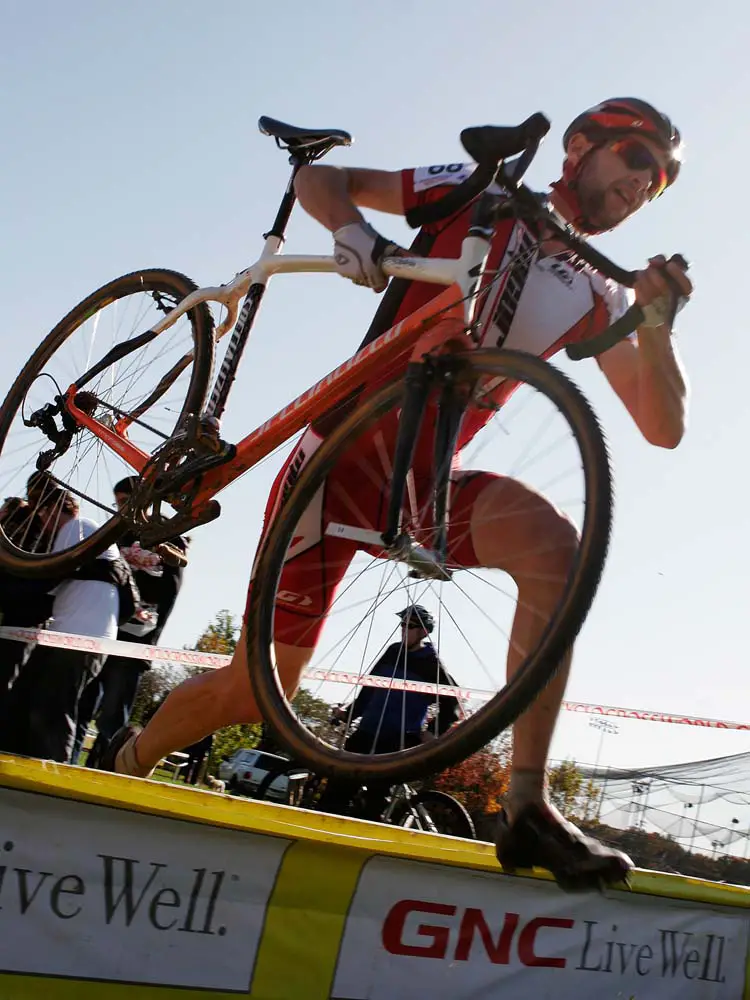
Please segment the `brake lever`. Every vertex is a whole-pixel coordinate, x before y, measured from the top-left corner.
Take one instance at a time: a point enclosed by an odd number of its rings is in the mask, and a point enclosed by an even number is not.
[[[656,265],[665,271],[664,278],[670,289],[670,305],[667,324],[671,330],[678,312],[684,307],[688,300],[675,279],[666,270],[667,263],[675,263],[686,273],[689,269],[689,264],[681,254],[674,254],[669,260],[662,265]]]
[[[643,308],[634,302],[624,314],[602,333],[586,341],[567,345],[564,351],[573,362],[593,357],[610,349],[641,326],[645,318]],[[677,313],[688,300],[670,274],[664,274],[670,288],[671,305],[668,320],[671,329]],[[680,254],[676,254],[669,260],[687,271],[689,264]],[[634,278],[638,272],[633,272]]]

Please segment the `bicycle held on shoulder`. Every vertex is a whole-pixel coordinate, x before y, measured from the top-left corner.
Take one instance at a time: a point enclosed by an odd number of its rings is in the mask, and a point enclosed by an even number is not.
[[[423,206],[406,217],[414,228],[446,217],[475,202],[458,259],[389,258],[382,266],[390,277],[447,286],[436,297],[375,339],[235,444],[223,440],[220,424],[255,317],[273,275],[334,271],[334,258],[279,253],[295,200],[294,178],[299,168],[352,141],[347,132],[299,129],[265,117],[259,127],[291,155],[292,175],[258,260],[225,285],[199,289],[184,275],[161,269],[132,272],[105,285],[77,305],[40,344],[12,386],[0,410],[0,483],[21,496],[29,478],[29,509],[44,508],[51,486],[63,486],[100,525],[94,533],[62,551],[41,551],[0,531],[0,568],[20,575],[44,577],[68,573],[132,530],[147,548],[219,517],[218,492],[316,421],[334,425],[302,467],[290,470],[281,504],[256,556],[246,632],[252,686],[262,714],[290,755],[320,774],[400,781],[443,769],[468,756],[514,722],[549,680],[587,615],[602,572],[610,537],[612,493],[607,450],[594,413],[578,388],[553,365],[524,352],[476,347],[480,313],[489,291],[508,273],[484,273],[496,220],[511,215],[521,219],[532,237],[508,266],[525,261],[544,233],[560,241],[578,258],[625,286],[633,286],[637,273],[622,270],[574,233],[539,195],[521,183],[550,124],[537,113],[519,126],[466,128],[460,139],[478,167],[440,201]],[[325,695],[329,703],[345,701],[363,680],[373,657],[362,652],[360,673],[343,675],[334,668],[343,650],[374,635],[383,646],[379,610],[398,600],[462,601],[476,628],[496,629],[473,660],[465,682],[484,692],[482,704],[437,738],[385,754],[353,754],[334,744],[286,696],[274,658],[274,612],[280,599],[305,611],[315,595],[283,592],[281,571],[307,529],[302,520],[342,457],[357,455],[357,442],[388,418],[397,428],[394,453],[384,456],[378,474],[388,479],[380,523],[358,521],[357,504],[339,496],[339,517],[325,525],[325,545],[354,547],[365,561],[341,581],[322,632],[331,627],[333,666],[312,661],[306,676],[348,690]],[[483,424],[482,443],[499,426],[499,445],[486,446],[507,475],[530,475],[531,457],[509,468],[505,456],[515,398],[546,408],[548,424],[562,427],[573,453],[580,512],[579,549],[537,647],[527,651],[511,683],[495,682],[490,670],[505,667],[496,642],[504,635],[499,602],[508,591],[494,571],[458,563],[448,550],[449,531],[462,531],[452,512],[452,476],[462,426],[475,417]],[[457,613],[437,614],[436,638],[447,663],[469,662],[456,645],[466,635]],[[592,355],[638,327],[643,315],[635,305],[600,338],[567,351],[572,356]],[[540,423],[530,435],[545,474],[556,482],[560,445],[540,445],[546,424]],[[125,474],[139,477],[126,507],[115,509],[111,485]],[[432,437],[429,468],[419,467],[418,438]],[[216,303],[227,312],[216,331],[208,303]],[[497,402],[497,386],[517,387],[512,401]],[[366,482],[374,470],[361,467],[352,474]],[[445,690],[423,684],[437,701]],[[225,347],[213,385],[211,372]],[[360,391],[380,378],[377,390]]]

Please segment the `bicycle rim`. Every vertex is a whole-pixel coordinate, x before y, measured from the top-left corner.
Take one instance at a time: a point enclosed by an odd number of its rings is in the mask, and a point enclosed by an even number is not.
[[[557,496],[557,506],[577,523],[581,538],[576,557],[554,585],[560,593],[533,648],[522,650],[522,664],[509,684],[503,684],[513,611],[500,625],[499,596],[513,600],[513,580],[490,578],[476,566],[456,566],[450,582],[412,581],[398,562],[367,551],[357,553],[358,563],[347,553],[348,569],[339,583],[303,683],[308,693],[329,704],[351,701],[382,651],[394,642],[394,613],[409,604],[429,605],[438,623],[432,638],[440,657],[462,690],[474,692],[462,705],[463,717],[450,731],[426,743],[386,753],[350,753],[328,728],[299,717],[282,689],[273,654],[273,641],[284,643],[283,626],[273,624],[277,610],[286,618],[289,598],[281,571],[304,532],[300,525],[325,484],[328,496],[342,484],[329,478],[346,456],[363,455],[368,434],[398,408],[403,391],[396,382],[363,403],[343,424],[327,436],[294,482],[265,540],[255,567],[248,617],[248,639],[251,682],[265,719],[293,756],[319,772],[361,779],[407,780],[444,769],[480,748],[515,721],[553,676],[562,657],[582,625],[594,597],[607,552],[611,524],[611,481],[606,447],[596,419],[584,397],[569,379],[546,362],[516,351],[478,350],[461,358],[483,386],[471,405],[488,406],[487,386],[520,386],[469,443],[479,450],[464,460],[464,468],[481,468],[490,452],[505,462],[505,441],[520,414],[529,415],[524,396],[546,405],[548,412],[519,435],[532,448],[514,463],[505,463],[502,475],[508,481],[528,480],[537,459],[542,471],[535,496],[548,496],[556,483],[568,490],[567,473],[559,467],[560,442],[541,431],[549,429],[548,415],[561,420],[577,455],[572,467],[580,490],[578,519]],[[481,651],[470,641],[464,644],[480,668],[468,667],[455,638],[473,639],[473,632],[483,634]],[[501,445],[487,448],[484,437],[498,418]],[[379,581],[375,592],[361,597],[357,590],[366,575]],[[342,502],[353,519],[362,501],[362,491]],[[362,459],[361,482],[372,478],[373,449],[367,443],[369,468]],[[463,611],[447,610],[443,595],[450,589]],[[426,505],[407,491],[407,501],[420,513]],[[508,504],[490,514],[499,520],[513,512]],[[453,530],[474,531],[474,524],[461,526],[452,514]],[[497,655],[500,638],[506,642],[505,654]],[[355,622],[352,617],[356,609],[367,611]],[[439,687],[435,682],[435,707],[439,707]],[[349,481],[357,483],[357,475],[350,469]],[[321,625],[320,617],[312,621],[313,631]],[[386,700],[399,688],[391,684]],[[424,471],[414,467],[413,481]],[[330,572],[333,562],[320,560]]]
[[[72,569],[85,557],[96,555],[119,537],[125,527],[118,513],[112,487],[135,472],[133,468],[86,427],[76,426],[69,444],[59,456],[44,460],[55,449],[48,429],[27,425],[84,374],[115,349],[148,330],[197,286],[183,275],[167,270],[148,270],[125,275],[100,288],[72,310],[41,343],[12,386],[0,410],[0,495],[24,501],[0,532],[0,567],[23,575],[42,576]],[[210,378],[213,352],[211,315],[205,303],[191,310],[160,336],[110,363],[81,388],[82,408],[110,427],[126,419],[128,440],[149,455],[167,440],[188,413],[200,411]],[[59,524],[64,490],[78,503],[80,517],[92,521],[98,530],[62,550],[52,552]],[[52,423],[56,431],[64,429],[59,404]]]
[[[450,795],[444,792],[428,790],[418,793],[414,803],[418,809],[425,811],[439,834],[467,839],[476,839],[476,834],[473,822],[469,814],[461,803]]]

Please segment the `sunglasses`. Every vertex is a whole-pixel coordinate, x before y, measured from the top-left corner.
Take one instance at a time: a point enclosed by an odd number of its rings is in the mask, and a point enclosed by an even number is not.
[[[423,627],[417,623],[411,623],[406,621],[402,621],[401,627],[409,630],[418,629]]]
[[[653,153],[647,146],[637,139],[628,138],[612,143],[609,148],[619,156],[628,169],[636,171],[649,170],[652,176],[652,180],[649,190],[649,198],[655,198],[664,191],[668,183],[667,171],[659,162]]]

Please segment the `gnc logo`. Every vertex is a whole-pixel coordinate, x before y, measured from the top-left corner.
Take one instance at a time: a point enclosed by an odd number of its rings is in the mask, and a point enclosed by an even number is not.
[[[449,957],[455,961],[468,961],[477,937],[492,964],[509,965],[514,951],[523,965],[531,967],[564,968],[567,960],[562,956],[537,953],[537,936],[542,929],[572,929],[575,921],[569,918],[537,917],[524,922],[518,913],[506,912],[499,927],[491,927],[480,908],[467,908],[462,912],[454,905],[408,899],[397,902],[389,912],[382,927],[382,939],[385,949],[392,954],[439,959]],[[417,922],[423,914],[444,918],[439,922]],[[457,929],[458,933],[455,948],[449,956],[451,932]],[[405,936],[410,941],[417,939],[418,943],[406,943]]]

